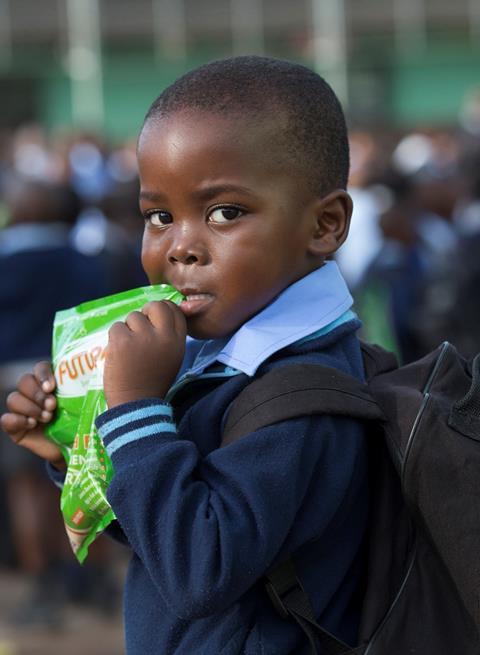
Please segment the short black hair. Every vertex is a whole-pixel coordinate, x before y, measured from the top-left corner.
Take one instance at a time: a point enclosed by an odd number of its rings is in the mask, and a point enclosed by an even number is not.
[[[204,110],[222,115],[255,118],[285,116],[285,128],[275,141],[275,146],[280,147],[287,162],[292,163],[299,168],[299,173],[305,176],[315,194],[324,195],[337,188],[346,189],[349,171],[349,147],[346,121],[339,101],[329,84],[319,75],[304,65],[279,59],[257,56],[239,56],[210,62],[186,73],[164,90],[151,106],[145,118],[144,125],[151,119],[161,119],[175,112],[185,110]]]

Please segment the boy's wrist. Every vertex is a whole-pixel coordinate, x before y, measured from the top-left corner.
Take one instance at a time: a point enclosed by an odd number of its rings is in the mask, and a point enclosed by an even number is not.
[[[50,465],[57,471],[62,473],[66,472],[67,468],[67,464],[65,460],[62,455],[61,460],[50,461]]]
[[[132,390],[116,392],[106,392],[105,395],[108,409],[111,410],[118,406],[130,403],[135,403],[143,401],[147,399],[156,399],[161,402],[164,399],[157,393],[152,393],[151,390],[144,390],[140,389],[138,390]]]

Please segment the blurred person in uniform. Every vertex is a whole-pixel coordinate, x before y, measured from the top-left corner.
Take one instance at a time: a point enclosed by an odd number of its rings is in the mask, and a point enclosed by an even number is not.
[[[467,152],[462,166],[465,191],[456,206],[454,222],[458,232],[457,251],[455,257],[445,257],[440,262],[424,289],[418,313],[418,335],[425,349],[431,349],[432,345],[447,340],[454,344],[466,357],[473,356],[480,350],[480,298],[479,294],[480,280],[480,144],[476,150]]]
[[[391,195],[391,204],[381,213],[380,224],[384,239],[383,246],[366,271],[356,295],[360,304],[366,337],[394,350],[404,364],[418,358],[426,353],[424,341],[419,334],[425,288],[436,277],[446,261],[454,258],[458,244],[458,231],[454,221],[455,209],[463,191],[463,181],[458,165],[458,144],[453,136],[444,131],[429,135],[411,133],[400,141],[393,153],[390,170],[384,174],[383,183]]]
[[[76,194],[67,186],[51,182],[18,177],[8,181],[4,195],[10,222],[0,233],[0,305],[3,316],[8,316],[8,321],[2,321],[0,329],[0,364],[15,360],[36,358],[50,353],[52,323],[56,311],[108,293],[105,266],[101,259],[88,257],[75,250],[70,243],[70,231],[78,214],[80,205]]]
[[[140,257],[144,225],[144,220],[140,213],[138,203],[139,188],[138,179],[127,180],[115,182],[99,204],[99,206],[109,225],[108,234],[114,233],[114,238],[110,248],[103,251],[110,261],[110,274],[119,290],[123,288],[133,288],[148,285],[148,280],[142,267]]]
[[[390,195],[390,203],[380,215],[379,225],[383,238],[382,247],[370,263],[354,293],[356,303],[362,316],[363,325],[362,332],[364,338],[377,343],[395,352],[401,361],[408,361],[414,357],[415,348],[409,322],[412,309],[416,304],[417,281],[422,272],[422,263],[419,254],[419,239],[415,224],[418,213],[417,200],[409,177],[390,171],[384,175],[383,184]]]
[[[0,231],[0,374],[3,402],[21,374],[30,367],[31,361],[50,357],[53,319],[56,311],[110,293],[104,258],[89,257],[76,251],[70,243],[70,232],[79,211],[79,199],[69,186],[33,177],[9,175],[4,186],[4,198],[9,218],[8,226]],[[50,511],[53,495],[58,504],[58,494],[48,480],[43,463],[26,450],[16,448],[6,439],[1,439],[1,466],[6,485],[7,507],[15,507],[15,511],[8,512],[14,563],[34,582],[32,595],[24,605],[13,610],[12,621],[23,624],[35,623],[58,624],[62,604],[75,588],[80,577],[72,569],[69,547],[63,525],[57,514]]]
[[[139,256],[144,223],[139,211],[138,202],[138,179],[135,152],[129,143],[111,150],[97,136],[90,134],[78,134],[68,148],[69,180],[82,199],[83,208],[72,231],[72,242],[75,248],[86,255],[102,255],[105,259],[111,292],[115,293],[127,289],[147,285],[148,281],[141,267]]]
[[[378,143],[370,133],[360,130],[351,131],[349,139],[351,165],[348,184],[348,190],[353,200],[354,207],[351,220],[349,233],[350,237],[341,247],[335,255],[335,259],[350,288],[354,291],[368,267],[380,250],[383,243],[383,236],[379,223],[381,208],[380,200],[372,187],[372,181],[378,173],[378,168],[382,163],[381,150]]]

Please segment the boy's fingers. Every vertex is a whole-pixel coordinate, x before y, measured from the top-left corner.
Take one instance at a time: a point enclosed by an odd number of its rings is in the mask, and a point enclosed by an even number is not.
[[[18,443],[22,439],[25,434],[25,432],[35,427],[37,423],[33,418],[14,413],[6,413],[1,416],[0,423],[2,430],[9,435],[12,440]]]
[[[52,412],[56,409],[57,403],[55,396],[51,395],[50,395],[46,397],[44,404],[44,409],[47,411]]]
[[[108,343],[114,340],[129,338],[129,335],[131,331],[127,325],[122,321],[117,321],[111,325],[108,331],[108,339],[109,337]]]
[[[184,338],[186,337],[187,329],[186,317],[181,310],[180,311],[176,305],[174,313],[175,328],[176,332]]]
[[[42,422],[46,422],[50,420],[52,416],[50,411],[45,410],[34,401],[18,391],[13,391],[7,398],[6,404],[9,411],[15,415],[20,415],[26,418],[31,417]]]
[[[146,323],[146,317],[141,311],[135,311],[130,313],[127,317],[125,321],[126,325],[133,331],[139,330],[146,325],[148,325],[148,320]]]
[[[169,310],[173,321],[173,326],[177,334],[184,336],[186,335],[186,320],[185,316],[175,303],[168,300],[163,301]]]
[[[37,378],[30,374],[24,374],[19,380],[17,384],[17,389],[21,395],[36,403],[39,407],[43,408],[47,397],[45,392],[43,391]]]
[[[35,377],[38,381],[42,388],[45,393],[50,393],[54,391],[56,384],[51,365],[50,361],[41,361],[36,364],[33,372]]]
[[[163,301],[152,301],[148,303],[142,308],[142,312],[150,321],[154,327],[161,328],[166,328],[175,327],[175,323],[176,305],[169,301],[165,300]]]

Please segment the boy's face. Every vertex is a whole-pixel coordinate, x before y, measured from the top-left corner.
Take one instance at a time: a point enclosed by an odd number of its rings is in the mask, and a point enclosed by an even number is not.
[[[150,120],[143,129],[138,145],[138,157],[141,188],[140,205],[146,220],[142,251],[142,263],[151,283],[170,283],[188,297],[181,305],[191,337],[206,339],[228,335],[264,307],[286,287],[317,267],[322,262],[307,251],[314,225],[312,207],[316,198],[295,170],[286,170],[287,166],[275,156],[271,144],[280,125],[265,121],[253,125],[246,120],[235,120],[199,112],[180,112],[158,121]]]

